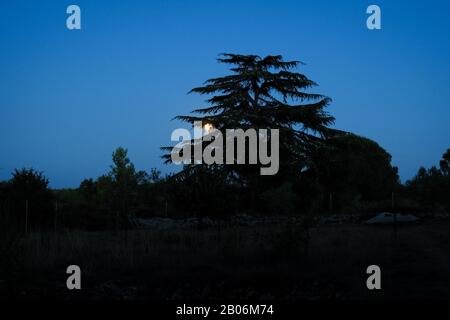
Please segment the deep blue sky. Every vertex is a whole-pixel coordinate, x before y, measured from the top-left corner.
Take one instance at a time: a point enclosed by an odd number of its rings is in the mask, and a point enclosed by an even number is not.
[[[96,177],[108,171],[112,151],[118,146],[128,147],[130,157],[138,169],[161,168],[165,173],[174,170],[161,162],[159,147],[170,144],[170,133],[180,124],[170,119],[179,114],[186,114],[195,107],[204,106],[202,97],[186,94],[192,87],[200,85],[206,79],[224,74],[226,68],[216,63],[217,54],[224,52],[265,55],[278,54],[307,63],[300,71],[320,84],[315,90],[334,98],[329,110],[337,119],[335,126],[373,139],[390,152],[403,180],[411,178],[421,165],[430,166],[437,163],[445,150],[450,147],[450,21],[450,1],[279,1],[230,1],[109,1],[89,0],[65,1],[30,1],[16,0],[0,2],[0,179],[7,179],[15,167],[33,167],[44,172],[50,179],[52,187],[75,187],[84,177]],[[376,3],[382,8],[382,31],[371,31],[366,28],[366,7]],[[78,4],[82,11],[82,31],[66,30],[66,9],[69,4]]]

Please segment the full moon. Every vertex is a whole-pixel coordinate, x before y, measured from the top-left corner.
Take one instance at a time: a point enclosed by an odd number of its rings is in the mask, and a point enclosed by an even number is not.
[[[213,129],[213,125],[209,123],[206,123],[203,127],[204,130],[208,133]]]

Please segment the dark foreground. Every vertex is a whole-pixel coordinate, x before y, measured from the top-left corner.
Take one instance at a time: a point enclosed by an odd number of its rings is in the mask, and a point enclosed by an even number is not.
[[[399,226],[396,238],[392,226],[373,226],[356,223],[326,224],[309,230],[309,238],[302,224],[285,223],[253,226],[229,226],[194,228],[149,229],[114,232],[88,232],[32,233],[24,237],[12,239],[8,248],[3,248],[0,287],[1,298],[74,300],[118,299],[122,300],[245,299],[250,300],[345,299],[450,299],[450,221],[443,219],[427,219],[415,224]],[[366,267],[373,264],[380,265],[382,274],[382,290],[369,291],[366,286]],[[66,288],[66,267],[75,264],[82,269],[82,289],[70,291]]]

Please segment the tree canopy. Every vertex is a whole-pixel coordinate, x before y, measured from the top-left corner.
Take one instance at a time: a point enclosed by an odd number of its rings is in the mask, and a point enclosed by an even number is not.
[[[303,169],[310,165],[309,161],[312,153],[325,138],[336,131],[329,128],[335,119],[324,110],[332,100],[328,97],[320,94],[306,92],[317,84],[304,75],[294,70],[303,64],[298,61],[285,61],[281,55],[271,55],[267,56],[231,54],[227,53],[220,56],[217,62],[230,65],[231,74],[207,80],[203,86],[193,88],[190,92],[209,96],[206,101],[208,106],[194,109],[191,115],[177,116],[176,119],[186,122],[202,121],[203,124],[208,124],[219,130],[224,134],[226,129],[278,129],[280,136],[280,162],[282,166],[280,175],[285,177],[298,176]],[[251,184],[256,178],[258,168],[253,165],[227,165],[222,168],[229,173],[229,177],[237,177],[238,181],[244,185]],[[170,154],[164,154],[165,162],[171,162]],[[187,165],[184,170],[193,170],[193,165]],[[173,147],[163,147],[164,150],[171,151]],[[192,147],[196,142],[192,140]]]

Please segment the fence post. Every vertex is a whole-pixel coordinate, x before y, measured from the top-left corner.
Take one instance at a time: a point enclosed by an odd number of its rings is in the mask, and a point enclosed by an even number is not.
[[[392,193],[392,210],[394,218],[394,237],[396,240],[397,236],[397,214],[395,208],[395,195],[393,191]]]
[[[165,201],[165,216],[167,219],[168,215],[168,203],[166,199]]]
[[[27,235],[28,231],[28,200],[25,200],[25,232]]]
[[[332,193],[330,193],[329,198],[329,207],[330,217],[332,214]]]
[[[54,225],[54,229],[55,233],[57,229],[57,221],[58,207],[58,203],[56,199],[55,201],[55,210]]]
[[[119,213],[117,210],[115,213],[115,221],[114,234],[117,234],[118,233],[119,225]]]

